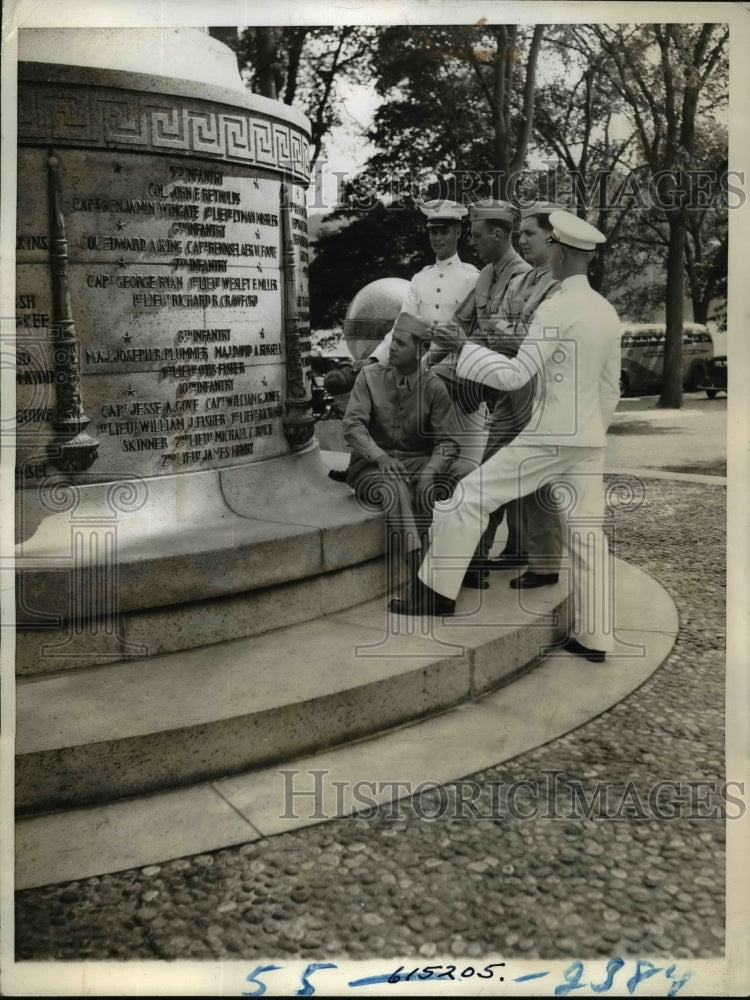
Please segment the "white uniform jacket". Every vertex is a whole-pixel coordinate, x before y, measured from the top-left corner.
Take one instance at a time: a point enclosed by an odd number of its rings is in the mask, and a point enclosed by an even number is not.
[[[464,262],[456,254],[447,259],[425,267],[412,278],[402,306],[401,311],[415,316],[426,322],[446,323],[452,321],[457,308],[473,289],[479,275],[478,269],[472,265]],[[369,355],[382,363],[387,364],[392,333],[390,331],[381,343]]]
[[[562,280],[559,292],[540,304],[534,315],[527,335],[514,359],[472,343],[463,344],[456,373],[460,376],[503,391],[518,389],[537,375],[531,419],[515,440],[514,444],[605,447],[606,431],[619,399],[620,349],[620,324],[616,311],[605,298],[593,290],[584,275],[575,275]]]

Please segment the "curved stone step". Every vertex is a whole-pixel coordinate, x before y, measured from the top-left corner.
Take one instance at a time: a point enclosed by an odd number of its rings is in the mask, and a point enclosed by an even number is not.
[[[18,596],[16,666],[17,675],[45,674],[126,659],[136,659],[226,640],[254,636],[275,628],[296,624],[380,595],[385,589],[383,516],[378,512],[361,508],[349,487],[330,480],[316,442],[302,452],[246,467],[194,474],[188,497],[182,477],[176,476],[119,484],[117,491],[100,483],[50,490],[46,500],[48,514],[17,549],[16,568]]]
[[[20,677],[55,673],[125,660],[140,660],[163,653],[194,648],[235,639],[252,637],[272,630],[297,624],[350,607],[355,602],[382,595],[386,586],[386,570],[384,556],[336,570],[242,593],[123,613],[107,628],[100,622],[85,623],[83,627],[74,627],[72,623],[49,629],[19,628],[16,633],[16,675]]]
[[[610,708],[645,682],[670,653],[679,625],[673,600],[655,580],[632,566],[618,564],[617,643],[606,664],[593,664],[564,652],[552,653],[535,669],[483,697],[441,713],[355,742],[226,778],[112,802],[21,818],[16,825],[16,886],[21,889],[139,867],[243,843],[355,812],[363,807],[355,792],[364,780],[367,794],[380,804],[428,784],[447,784],[508,760],[577,728]]]
[[[18,514],[21,542],[16,549],[19,624],[39,624],[35,608],[44,610],[48,625],[55,615],[67,621],[83,595],[90,617],[98,617],[105,598],[99,590],[110,588],[117,611],[123,613],[221,597],[309,578],[377,558],[385,551],[381,513],[361,508],[348,486],[330,481],[316,440],[302,451],[251,465],[192,474],[190,484],[179,474],[110,484],[54,484],[29,498]]]
[[[490,591],[462,591],[455,618],[423,621],[388,615],[383,598],[305,623],[249,638],[48,676],[20,678],[17,687],[17,805],[20,811],[51,809],[126,796],[235,773],[354,740],[441,711],[481,695],[536,663],[546,647],[567,630],[567,573],[563,570],[560,584],[530,592],[512,592],[507,585],[513,573],[495,573]]]

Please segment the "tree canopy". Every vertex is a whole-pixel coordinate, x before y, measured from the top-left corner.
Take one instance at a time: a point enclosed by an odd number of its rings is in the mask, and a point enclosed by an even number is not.
[[[663,405],[680,405],[680,362],[683,303],[687,297],[696,321],[704,322],[726,294],[727,247],[727,27],[721,24],[479,25],[430,25],[246,28],[233,41],[252,89],[300,106],[313,122],[313,154],[317,156],[340,113],[334,97],[342,79],[368,83],[381,100],[366,137],[375,150],[360,175],[347,179],[342,200],[321,228],[310,269],[312,324],[328,325],[342,321],[348,303],[367,280],[389,275],[408,277],[430,258],[414,197],[449,197],[465,203],[490,195],[515,201],[537,198],[558,201],[596,225],[608,239],[589,276],[628,319],[646,319],[666,307],[668,336]]]
[[[300,107],[309,118],[312,126],[311,145],[311,163],[315,164],[325,138],[333,126],[340,123],[340,105],[336,98],[336,86],[343,79],[359,79],[368,75],[373,42],[378,30],[364,26],[343,25],[334,27],[290,26],[250,26],[239,31],[234,28],[210,28],[211,33],[236,51],[240,70],[248,86],[261,95]]]

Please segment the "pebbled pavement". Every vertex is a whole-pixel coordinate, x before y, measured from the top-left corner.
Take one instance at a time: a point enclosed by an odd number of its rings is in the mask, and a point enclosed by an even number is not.
[[[519,958],[661,954],[677,958],[721,956],[724,942],[724,821],[720,818],[657,818],[647,798],[656,782],[676,782],[684,800],[691,794],[686,782],[724,782],[724,486],[649,479],[641,507],[617,506],[615,554],[645,569],[672,594],[682,623],[675,647],[661,668],[634,694],[577,730],[500,766],[471,776],[477,815],[461,817],[450,806],[434,821],[419,817],[442,806],[436,792],[379,808],[373,817],[340,820],[232,848],[124,872],[19,892],[16,907],[16,959],[226,959],[276,956],[311,957],[480,956],[491,952]],[[587,815],[573,806],[576,788],[589,804],[609,781],[606,815]],[[520,781],[514,809],[501,792]],[[699,813],[722,806],[716,795]],[[662,801],[667,808],[676,791],[667,789]],[[542,793],[551,785],[557,792],[552,798]],[[449,803],[457,790],[448,786]]]

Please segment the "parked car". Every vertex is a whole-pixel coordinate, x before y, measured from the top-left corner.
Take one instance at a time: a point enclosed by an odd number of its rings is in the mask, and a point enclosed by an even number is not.
[[[708,399],[715,399],[719,391],[727,392],[727,355],[717,355],[709,363],[708,371],[706,377],[700,381],[698,388],[705,389]]]
[[[661,387],[666,334],[666,324],[635,324],[624,322],[622,326],[620,391],[622,395],[647,390],[655,391]],[[705,325],[685,322],[683,326],[683,387],[689,391],[697,390],[699,382],[707,376],[710,362],[713,356],[713,344],[711,335]]]

